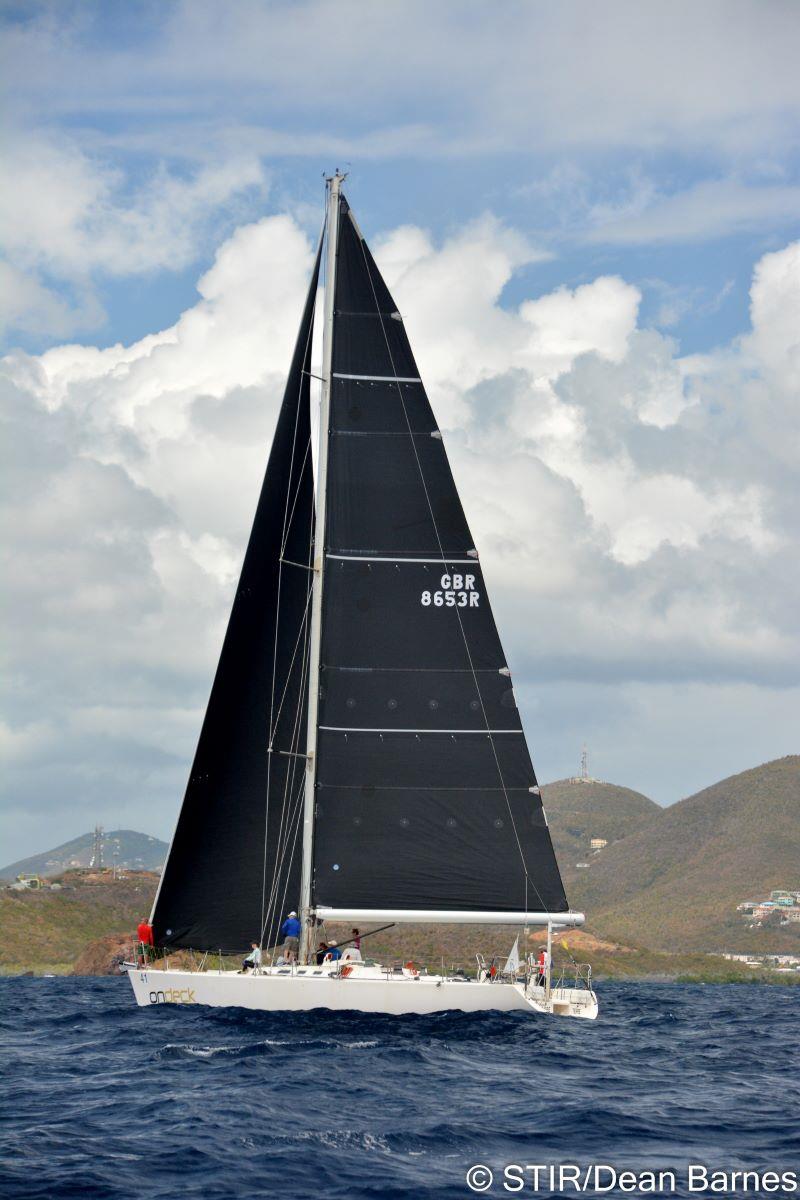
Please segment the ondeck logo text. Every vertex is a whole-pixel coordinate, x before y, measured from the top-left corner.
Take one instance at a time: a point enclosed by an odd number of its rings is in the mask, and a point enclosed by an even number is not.
[[[193,989],[187,988],[180,989],[172,988],[168,988],[163,990],[151,991],[149,995],[150,1004],[169,1003],[192,1004],[196,1002]]]

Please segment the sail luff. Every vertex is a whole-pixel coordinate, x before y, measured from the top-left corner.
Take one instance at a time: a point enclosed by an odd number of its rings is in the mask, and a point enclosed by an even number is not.
[[[303,809],[300,908],[302,929],[299,961],[307,962],[310,931],[310,912],[312,889],[314,815],[315,806],[321,632],[327,507],[327,480],[333,345],[334,311],[341,183],[343,178],[338,171],[328,180],[327,215],[326,221],[327,239],[324,305],[322,384],[320,405],[315,512],[316,516],[313,562],[312,607],[310,631],[305,792]]]

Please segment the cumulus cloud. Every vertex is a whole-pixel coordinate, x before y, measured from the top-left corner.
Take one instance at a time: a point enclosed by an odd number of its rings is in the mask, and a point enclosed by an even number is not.
[[[95,279],[180,270],[195,260],[202,235],[208,235],[210,222],[224,205],[229,219],[236,211],[236,199],[254,189],[264,196],[268,182],[259,159],[253,155],[228,156],[195,168],[190,174],[177,174],[159,162],[142,182],[132,187],[127,173],[101,156],[89,154],[73,139],[17,129],[7,134],[4,148],[5,168],[14,185],[3,190],[0,200],[0,222],[5,260],[1,265],[7,286],[0,314],[9,328],[36,333],[65,334],[99,325],[105,315],[93,289]]]
[[[797,533],[797,328],[788,316],[800,289],[800,243],[763,257],[754,269],[750,332],[712,355],[683,358],[675,341],[640,324],[638,289],[616,275],[502,305],[503,292],[515,271],[542,256],[526,239],[488,215],[438,244],[420,228],[403,227],[375,240],[377,255],[399,304],[435,407],[488,577],[508,654],[534,735],[565,740],[545,702],[549,694],[583,712],[575,689],[617,706],[618,722],[635,703],[661,712],[658,688],[695,695],[741,695],[756,716],[760,695],[776,696],[798,680],[797,573],[789,548]],[[22,836],[38,814],[69,804],[69,825],[117,816],[165,835],[179,800],[245,542],[310,269],[313,247],[291,216],[275,216],[235,230],[198,284],[199,299],[173,326],[127,346],[61,345],[39,356],[11,355],[4,363],[3,400],[15,447],[6,476],[6,526],[11,532],[10,572],[18,633],[9,653],[13,694],[4,731]],[[759,746],[784,735],[772,716]],[[559,770],[544,746],[544,776]],[[642,729],[642,710],[625,728]]]

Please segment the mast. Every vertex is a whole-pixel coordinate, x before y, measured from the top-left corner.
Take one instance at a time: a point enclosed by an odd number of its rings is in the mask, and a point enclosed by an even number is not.
[[[337,170],[327,181],[327,237],[324,306],[322,381],[319,422],[312,601],[309,660],[306,765],[302,837],[302,863],[300,905],[301,932],[300,961],[307,962],[310,936],[314,816],[316,784],[316,763],[323,583],[326,536],[326,500],[333,344],[333,329],[335,285],[339,223],[340,189],[345,176]]]

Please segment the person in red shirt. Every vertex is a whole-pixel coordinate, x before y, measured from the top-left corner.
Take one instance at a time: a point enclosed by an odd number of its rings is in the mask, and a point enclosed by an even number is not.
[[[146,965],[148,958],[155,958],[154,942],[152,926],[144,919],[137,925],[137,940],[143,965]]]
[[[539,986],[546,986],[548,968],[550,964],[550,956],[546,945],[541,945],[537,963],[537,982]]]

